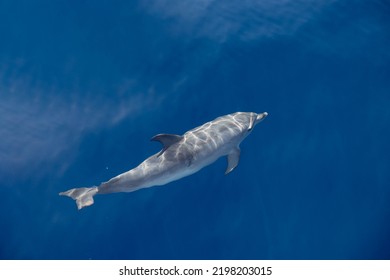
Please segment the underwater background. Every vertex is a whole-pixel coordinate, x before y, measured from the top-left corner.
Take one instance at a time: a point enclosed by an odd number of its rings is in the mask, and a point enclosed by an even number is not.
[[[390,259],[390,6],[388,1],[308,0],[265,0],[225,1],[209,0],[77,1],[41,0],[33,1],[0,1],[0,259]],[[73,200],[57,194],[70,188],[96,185],[132,168],[161,149],[160,144],[149,141],[152,136],[161,133],[181,134],[214,118],[238,111],[269,112],[268,116],[241,145],[241,159],[237,168],[225,177],[226,159],[222,158],[196,174],[163,186],[127,193],[96,196],[94,205],[78,211]]]

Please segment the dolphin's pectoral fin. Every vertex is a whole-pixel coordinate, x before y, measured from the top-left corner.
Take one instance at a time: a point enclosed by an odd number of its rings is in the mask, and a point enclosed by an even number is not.
[[[235,147],[227,156],[228,164],[227,168],[225,172],[225,176],[226,175],[232,171],[238,164],[239,162],[240,153],[240,149],[239,147]]]
[[[172,145],[182,140],[184,137],[179,135],[171,134],[159,134],[151,138],[151,141],[157,141],[161,143],[163,145],[163,149],[158,153],[157,157],[159,156],[167,149]]]

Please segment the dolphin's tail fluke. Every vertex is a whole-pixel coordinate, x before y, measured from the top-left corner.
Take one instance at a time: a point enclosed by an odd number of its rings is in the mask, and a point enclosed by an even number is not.
[[[83,208],[84,207],[92,205],[94,203],[93,196],[98,192],[98,188],[96,187],[93,187],[89,188],[77,188],[71,189],[67,191],[59,193],[59,195],[63,196],[67,196],[71,198],[76,201],[77,207],[79,210]]]

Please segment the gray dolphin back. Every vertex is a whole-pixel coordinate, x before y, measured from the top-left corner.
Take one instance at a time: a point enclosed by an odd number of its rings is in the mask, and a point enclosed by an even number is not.
[[[252,131],[254,127],[268,115],[266,112],[259,114],[248,112],[239,112],[227,115],[218,118],[186,132],[184,135],[166,134],[158,134],[150,140],[160,142],[163,146],[161,151],[156,154],[149,157],[136,167],[94,187],[86,188],[75,188],[60,193],[60,195],[69,197],[76,201],[78,209],[92,205],[94,201],[93,197],[97,194],[103,194],[119,192],[132,192],[144,188],[166,184],[192,174],[215,161],[222,156],[227,156],[228,163],[225,174],[228,174],[238,166],[240,155],[240,150],[239,145]]]

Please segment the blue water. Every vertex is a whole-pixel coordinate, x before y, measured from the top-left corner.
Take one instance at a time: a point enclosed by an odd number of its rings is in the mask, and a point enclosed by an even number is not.
[[[390,7],[387,1],[306,0],[220,1],[163,0],[147,1],[64,1],[41,0],[37,1],[0,1],[0,259],[390,259]],[[157,133],[181,134],[216,117],[237,111],[270,112],[268,116],[241,145],[241,160],[236,170],[225,177],[226,159],[221,159],[198,173],[167,185],[129,193],[96,196],[94,205],[78,211],[73,201],[57,194],[70,188],[96,185],[132,168],[161,148],[148,140]]]

